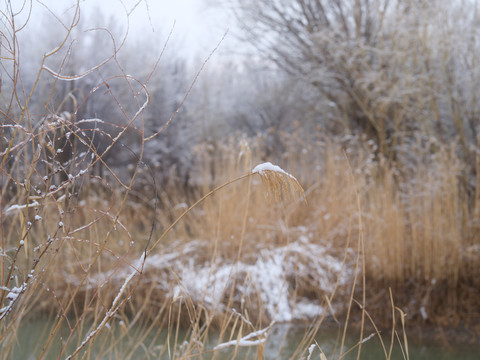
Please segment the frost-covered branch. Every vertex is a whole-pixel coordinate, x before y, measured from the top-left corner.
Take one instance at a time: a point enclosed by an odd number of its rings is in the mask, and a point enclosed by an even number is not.
[[[269,326],[265,328],[251,333],[245,336],[238,340],[233,340],[228,342],[222,343],[214,347],[214,350],[218,350],[226,348],[232,346],[238,346],[243,347],[256,346],[262,344],[266,342],[268,333],[275,323],[273,320],[269,325]]]
[[[135,276],[139,274],[138,270],[135,269],[125,280],[123,284],[112,303],[110,309],[106,312],[105,316],[95,330],[89,333],[82,342],[73,353],[66,358],[66,360],[70,359],[77,355],[80,350],[89,342],[97,336],[98,334],[108,322],[117,312],[124,301],[121,301],[122,296],[124,293],[127,287]],[[140,262],[143,266],[146,260],[145,253],[141,253]]]
[[[18,287],[14,287],[10,289],[6,287],[2,286],[0,286],[0,290],[4,291],[8,291],[8,293],[5,298],[9,300],[9,304],[1,308],[0,309],[0,320],[4,318],[12,310],[13,306],[19,297],[19,295],[26,291],[27,285],[27,283],[24,283]]]

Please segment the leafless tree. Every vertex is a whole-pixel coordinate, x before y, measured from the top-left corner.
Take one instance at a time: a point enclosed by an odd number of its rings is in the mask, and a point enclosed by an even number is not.
[[[407,135],[419,130],[434,133],[439,137],[458,135],[466,145],[471,130],[475,134],[478,123],[470,114],[458,114],[459,108],[455,103],[469,103],[477,114],[478,106],[462,94],[479,80],[478,66],[467,60],[479,52],[476,24],[478,16],[477,5],[473,2],[390,0],[282,0],[260,1],[235,1],[234,10],[249,41],[256,49],[256,53],[265,56],[280,68],[314,86],[330,106],[322,111],[322,115],[336,122],[341,121],[345,127],[355,131],[360,130],[378,142],[380,151],[389,152]]]

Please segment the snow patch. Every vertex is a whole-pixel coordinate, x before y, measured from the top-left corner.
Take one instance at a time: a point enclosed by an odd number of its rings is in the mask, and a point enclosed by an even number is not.
[[[427,320],[428,318],[428,314],[427,314],[425,306],[421,306],[420,309],[420,313],[422,317],[423,320]]]
[[[333,291],[337,278],[342,273],[342,261],[327,254],[327,249],[321,245],[309,243],[303,238],[284,247],[261,250],[253,263],[234,263],[219,259],[216,263],[200,265],[195,263],[194,255],[201,252],[201,241],[194,241],[176,253],[159,254],[148,257],[144,268],[145,272],[172,268],[176,274],[177,284],[171,287],[172,278],[166,278],[159,286],[170,294],[175,299],[187,297],[202,304],[213,311],[224,311],[233,286],[235,286],[233,298],[234,303],[250,298],[258,298],[262,305],[262,309],[269,318],[277,322],[312,319],[328,310],[321,305],[322,299],[298,297],[295,293],[295,282],[304,281],[321,293],[329,294]],[[339,282],[340,286],[346,284],[352,269],[345,267]]]
[[[249,311],[262,312],[264,317],[279,323],[285,323],[296,320],[308,320],[323,314],[330,310],[324,302],[324,296],[332,293],[338,280],[337,292],[348,291],[347,285],[353,276],[353,267],[330,254],[330,250],[321,244],[310,242],[308,236],[300,235],[297,240],[285,246],[259,249],[252,257],[240,262],[233,262],[228,259],[218,257],[214,262],[204,262],[204,253],[209,250],[210,241],[194,240],[186,244],[180,241],[176,244],[172,244],[170,250],[140,258],[132,262],[130,267],[103,273],[91,279],[88,286],[95,287],[109,279],[119,282],[119,287],[131,273],[132,267],[143,272],[141,281],[150,287],[151,279],[155,277],[156,291],[163,293],[165,297],[178,301],[190,300],[203,306],[210,311],[213,315],[226,312],[236,312],[235,308],[242,308],[247,300]],[[315,294],[303,295],[296,290],[303,288],[314,289]],[[79,280],[74,276],[64,278],[69,282],[77,284]],[[337,307],[333,303],[331,311],[336,312]]]

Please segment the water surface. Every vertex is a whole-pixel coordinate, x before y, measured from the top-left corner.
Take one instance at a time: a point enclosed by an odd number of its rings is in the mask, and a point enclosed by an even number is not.
[[[148,358],[163,359],[172,359],[174,355],[181,356],[181,350],[174,351],[175,345],[180,349],[189,345],[184,342],[186,337],[190,340],[189,334],[185,331],[180,332],[176,339],[172,336],[168,337],[167,332],[153,328],[146,337],[143,328],[133,327],[127,332],[124,324],[119,322],[101,331],[91,350],[94,359],[144,359]],[[309,345],[302,342],[307,328],[296,325],[275,325],[271,331],[267,341],[264,346],[264,359],[275,359],[307,358]],[[420,360],[480,360],[480,346],[470,345],[461,345],[445,347],[438,343],[432,342],[415,343],[414,339],[408,339],[409,359]],[[40,318],[24,324],[17,335],[17,342],[14,353],[14,360],[36,359],[51,330],[52,322],[46,319]],[[329,360],[339,358],[339,351],[342,329],[331,329],[321,328],[315,337],[315,341]],[[64,323],[59,333],[55,338],[46,358],[51,359],[64,358],[74,350],[82,340],[73,338],[70,345],[61,352],[62,344],[66,342],[70,332],[68,324]],[[237,348],[230,347],[216,352],[215,359],[256,359],[258,355],[258,347]],[[365,360],[387,359],[377,335],[362,343],[362,349],[360,359]],[[343,349],[343,354],[347,353],[342,359],[348,360],[357,358],[357,345],[359,341],[358,334],[348,333]],[[203,353],[193,358],[212,359],[213,349],[219,343],[218,334],[212,334],[203,346]],[[402,347],[397,342],[392,350],[391,360],[400,360],[405,358]],[[320,353],[319,347],[315,346],[311,359],[319,359]],[[389,337],[385,334],[386,351],[389,352]],[[91,329],[79,329],[83,334],[87,334]],[[363,338],[370,337],[367,332]],[[304,352],[298,352],[299,346]],[[105,355],[98,358],[100,353]],[[226,338],[222,342],[230,340]]]

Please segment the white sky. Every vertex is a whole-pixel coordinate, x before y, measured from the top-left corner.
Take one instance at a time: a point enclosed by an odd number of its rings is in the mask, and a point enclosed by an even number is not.
[[[135,27],[139,24],[144,24],[149,26],[150,30],[159,31],[163,33],[168,33],[175,21],[175,26],[173,35],[173,39],[183,47],[187,53],[198,54],[201,56],[211,51],[222,37],[228,26],[222,13],[217,9],[205,7],[205,0],[149,0],[141,2],[132,17],[132,26]],[[123,0],[127,7],[131,8],[139,0]],[[112,3],[119,7],[118,0],[103,0],[102,4]],[[87,1],[86,2],[97,3],[97,1]],[[149,11],[147,13],[147,3]],[[149,13],[151,20],[148,17]],[[224,22],[223,26],[220,24]]]
[[[79,0],[82,11],[82,17],[88,16],[94,11],[100,10],[107,20],[112,15],[118,18],[122,25],[126,23],[125,9],[122,2],[129,11],[138,3],[138,4],[130,18],[130,36],[159,36],[165,40],[175,22],[175,26],[171,41],[175,47],[179,47],[187,58],[205,58],[218,43],[232,22],[219,7],[206,6],[206,0]],[[76,0],[41,0],[45,5],[61,16],[65,10],[75,4]],[[222,47],[226,46],[234,41],[234,36],[228,36]],[[37,2],[35,6],[42,7]]]

